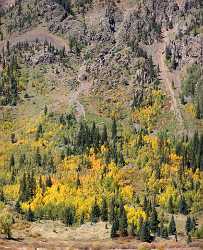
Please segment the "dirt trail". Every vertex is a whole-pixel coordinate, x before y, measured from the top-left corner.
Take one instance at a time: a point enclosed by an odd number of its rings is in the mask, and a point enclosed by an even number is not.
[[[179,75],[175,72],[171,72],[165,62],[165,50],[166,46],[170,39],[170,35],[175,31],[173,30],[169,31],[163,30],[162,35],[164,36],[163,37],[162,41],[157,44],[154,53],[153,58],[154,56],[154,61],[159,65],[160,71],[160,77],[162,82],[164,83],[167,93],[171,100],[171,108],[173,111],[181,126],[182,127],[184,128],[184,123],[182,115],[180,108],[180,103],[176,93],[175,90],[174,86],[178,89],[180,86],[180,82]],[[175,82],[173,87],[172,82]]]
[[[70,95],[69,96],[69,103],[71,106],[75,106],[76,110],[76,116],[78,120],[82,117],[85,118],[85,111],[84,106],[80,103],[79,98],[81,94],[86,95],[88,95],[91,89],[92,83],[90,80],[86,79],[82,79],[83,76],[81,76],[86,74],[86,67],[83,65],[82,65],[79,70],[78,75],[78,80],[80,84],[79,85],[76,91],[71,91]]]

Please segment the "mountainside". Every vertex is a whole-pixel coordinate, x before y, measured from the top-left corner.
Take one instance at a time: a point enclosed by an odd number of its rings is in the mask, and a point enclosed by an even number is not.
[[[203,249],[203,193],[202,189],[203,153],[203,4],[201,0],[69,0],[0,0],[0,196],[0,249],[34,249],[38,248],[53,249],[134,249]]]

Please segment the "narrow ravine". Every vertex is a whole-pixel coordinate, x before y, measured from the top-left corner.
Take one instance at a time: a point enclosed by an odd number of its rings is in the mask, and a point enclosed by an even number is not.
[[[82,119],[80,118],[85,118],[85,109],[83,105],[80,101],[79,99],[81,94],[86,95],[88,95],[91,89],[92,83],[92,81],[88,79],[83,79],[82,80],[81,75],[86,74],[86,67],[83,65],[82,65],[79,70],[78,73],[78,79],[79,85],[77,89],[72,91],[71,92],[69,95],[69,103],[71,106],[75,106],[76,112],[76,116],[77,120]]]
[[[183,129],[184,131],[184,122],[182,114],[180,108],[180,102],[178,98],[174,88],[172,84],[172,82],[174,82],[174,86],[180,86],[180,80],[178,76],[175,73],[171,72],[165,62],[165,50],[166,46],[169,41],[170,34],[174,31],[169,31],[163,30],[162,35],[162,40],[158,43],[157,44],[153,54],[154,61],[158,66],[159,64],[160,74],[160,79],[163,84],[164,84],[166,92],[169,97],[171,101],[171,109],[174,113],[180,125]]]

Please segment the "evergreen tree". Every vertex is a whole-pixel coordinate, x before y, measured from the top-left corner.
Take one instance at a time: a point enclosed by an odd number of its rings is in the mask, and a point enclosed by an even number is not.
[[[47,105],[45,105],[44,110],[44,114],[46,117],[48,110]]]
[[[168,228],[167,227],[163,227],[161,234],[161,238],[162,237],[167,239],[168,237]]]
[[[21,213],[22,212],[21,209],[20,203],[19,199],[18,199],[15,205],[15,211],[16,209],[17,213]]]
[[[150,242],[151,240],[151,238],[149,228],[149,224],[146,220],[142,225],[140,233],[140,240],[144,242]]]
[[[113,119],[112,128],[112,140],[116,140],[117,136],[117,124],[115,118]]]
[[[31,209],[30,206],[29,208],[26,215],[26,219],[31,222],[34,221],[34,214]]]
[[[26,187],[27,201],[32,197],[32,186],[30,174],[29,172],[27,175],[26,183]]]
[[[164,221],[163,217],[161,217],[160,222],[160,226],[158,231],[158,235],[162,237],[162,233],[164,228]]]
[[[143,209],[146,213],[148,209],[148,201],[145,195],[143,203]]]
[[[17,141],[16,136],[13,132],[11,135],[11,140],[12,144],[16,143]]]
[[[42,160],[41,155],[39,151],[39,149],[38,147],[35,155],[35,162],[37,166],[41,166],[42,164]]]
[[[192,241],[191,235],[189,233],[187,236],[187,244],[191,243]]]
[[[43,130],[42,124],[39,124],[36,132],[35,139],[37,140],[42,136]]]
[[[3,202],[5,201],[5,198],[4,193],[2,188],[0,191],[0,201]]]
[[[173,214],[174,213],[174,209],[173,200],[171,196],[170,197],[168,201],[168,212]]]
[[[140,204],[140,200],[138,195],[136,198],[136,203],[139,205]]]
[[[72,226],[74,224],[75,220],[75,212],[73,208],[71,207],[66,207],[64,211],[64,222],[66,226]]]
[[[125,163],[124,157],[122,152],[119,153],[118,161],[118,165],[121,167],[122,167],[126,164]]]
[[[64,150],[62,152],[61,150],[60,158],[62,162],[65,158],[65,154]]]
[[[135,227],[134,223],[131,223],[130,228],[130,233],[129,231],[130,236],[135,237],[136,236]]]
[[[125,211],[124,204],[122,200],[121,199],[117,205],[119,205],[119,217],[120,219]]]
[[[8,41],[7,40],[6,47],[8,55],[10,55],[10,42]]]
[[[27,178],[25,173],[24,172],[22,179],[20,181],[19,200],[20,201],[24,202],[28,200],[27,185]]]
[[[19,165],[20,167],[25,164],[26,159],[26,155],[25,154],[21,154],[19,160]]]
[[[47,168],[48,172],[54,174],[56,171],[56,169],[53,158],[50,152],[49,155],[51,155],[49,160],[48,163],[48,167]]]
[[[108,208],[107,203],[105,198],[104,197],[102,201],[101,214],[101,220],[104,221],[108,221]]]
[[[52,183],[51,176],[47,176],[49,177],[46,177],[46,187],[51,187],[52,185]]]
[[[16,177],[16,170],[14,169],[12,169],[11,174],[10,183],[13,184],[15,183]]]
[[[148,216],[149,215],[150,215],[151,211],[152,213],[152,208],[151,199],[148,203],[147,212],[146,210]]]
[[[113,142],[112,154],[112,158],[117,166],[118,163],[118,159],[117,146],[115,140]]]
[[[77,173],[76,186],[77,190],[81,184],[80,179],[79,173]]]
[[[77,137],[77,144],[80,149],[81,147],[81,150],[84,150],[86,143],[86,136],[85,127],[83,123],[81,121],[80,126],[80,127]]]
[[[153,208],[151,213],[149,222],[150,226],[152,232],[155,233],[157,232],[159,223],[158,216],[157,212],[155,208]]]
[[[201,119],[201,114],[199,100],[196,107],[196,117],[197,119]]]
[[[198,131],[195,131],[194,135],[193,136],[192,143],[191,141],[192,151],[195,153],[199,152],[198,151],[200,141],[199,140],[199,136]]]
[[[122,237],[123,236],[127,236],[128,234],[128,229],[127,231],[128,227],[128,222],[126,213],[125,208],[124,209],[120,215],[119,220],[119,231]]]
[[[193,227],[191,218],[190,217],[189,215],[186,220],[186,222],[185,229],[187,234],[188,234],[192,231]]]
[[[93,122],[91,130],[91,144],[95,145],[96,137],[96,126],[95,122]]]
[[[100,128],[96,127],[95,136],[94,144],[95,148],[98,148],[100,145],[101,138],[100,134],[99,129]]]
[[[95,202],[92,207],[91,212],[91,222],[94,223],[98,222],[99,218],[101,214],[100,209],[96,201]]]
[[[134,93],[133,100],[131,108],[132,106],[132,110],[134,110],[136,108],[137,104],[137,99]]]
[[[201,135],[200,138],[199,148],[197,154],[197,166],[200,170],[201,172],[203,169],[203,135]]]
[[[176,70],[177,65],[176,60],[174,55],[171,60],[171,68],[174,70]]]
[[[40,174],[39,181],[39,186],[42,190],[43,187],[43,184],[42,177]]]
[[[33,197],[35,195],[36,189],[36,181],[34,175],[34,173],[33,170],[31,174],[28,174],[27,179],[27,191],[29,199]]]
[[[140,237],[142,226],[144,222],[142,215],[141,217],[139,217],[138,223],[137,234],[139,240],[140,238]]]
[[[113,197],[110,202],[109,211],[109,222],[112,224],[115,220],[115,201]]]
[[[119,229],[119,221],[118,210],[116,210],[114,219],[115,227],[118,232]]]
[[[108,141],[108,136],[107,129],[106,125],[104,125],[103,130],[101,136],[101,142],[102,144],[106,144]]]
[[[15,159],[13,153],[10,158],[10,164],[9,162],[10,170],[15,166]]]
[[[194,217],[191,219],[192,223],[191,222],[192,226],[191,226],[193,231],[197,230],[196,229],[196,221]]]
[[[171,218],[170,224],[169,222],[169,227],[168,231],[170,235],[176,235],[177,231],[176,230],[176,225],[175,220],[173,215]]]
[[[83,225],[85,221],[85,216],[83,212],[80,217],[80,225]]]
[[[117,226],[115,221],[113,221],[111,229],[111,238],[113,238],[117,237]]]
[[[188,213],[188,209],[186,201],[183,195],[180,199],[179,204],[179,212],[182,214],[187,215]]]

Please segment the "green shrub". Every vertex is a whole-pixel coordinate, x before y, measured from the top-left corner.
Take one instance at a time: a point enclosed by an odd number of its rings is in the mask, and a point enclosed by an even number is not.
[[[194,232],[194,236],[198,238],[199,239],[203,239],[203,225],[201,225],[201,227]]]

